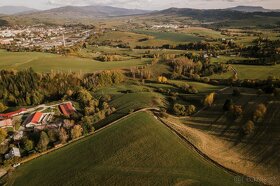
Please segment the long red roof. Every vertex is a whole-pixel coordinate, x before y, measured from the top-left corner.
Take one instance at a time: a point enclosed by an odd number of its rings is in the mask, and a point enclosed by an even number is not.
[[[0,114],[0,117],[9,118],[13,116],[21,113],[22,112],[28,110],[24,108],[23,108],[21,109],[20,109],[16,111],[10,112],[8,113]]]
[[[38,112],[34,113],[33,117],[32,115],[31,123],[35,123],[35,124],[39,123],[40,119],[41,118],[43,114],[41,112]]]
[[[75,110],[72,104],[71,103],[67,103],[65,104],[59,105],[59,107],[62,113],[66,116],[68,116],[75,112]]]
[[[3,127],[12,126],[12,120],[11,119],[8,119],[0,121],[0,127]]]

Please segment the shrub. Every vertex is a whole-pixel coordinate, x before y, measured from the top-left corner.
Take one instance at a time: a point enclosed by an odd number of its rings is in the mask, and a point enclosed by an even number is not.
[[[232,105],[230,109],[230,113],[231,112],[233,117],[235,118],[233,119],[236,119],[242,115],[243,111],[242,106],[238,105]]]
[[[174,114],[179,116],[182,115],[180,116],[185,115],[186,108],[184,107],[186,106],[177,103],[175,105],[174,103],[173,110]]]
[[[196,112],[196,107],[193,105],[189,105],[187,106],[186,107],[186,115],[191,115]]]
[[[1,128],[0,129],[0,143],[1,143],[5,140],[8,135],[6,130]]]
[[[261,104],[257,105],[257,106],[253,115],[253,117],[254,121],[258,121],[258,120],[263,118],[267,111],[267,109],[265,105],[264,104]]]
[[[158,82],[161,83],[167,83],[168,79],[167,78],[163,76],[159,76],[158,78]]]
[[[82,125],[76,125],[72,128],[71,133],[71,138],[73,139],[80,138],[78,137],[82,136],[83,132],[82,134],[83,130],[81,126]]]
[[[233,101],[231,99],[227,99],[224,104],[223,106],[223,110],[226,111],[230,111],[231,108],[233,104]]]
[[[40,135],[40,137],[39,141],[37,145],[37,149],[39,152],[43,152],[43,151],[47,150],[47,149],[49,142],[49,138],[46,132],[42,131]]]
[[[214,102],[215,93],[210,93],[210,94],[206,96],[203,102],[204,106],[211,107]]]
[[[246,122],[246,124],[242,127],[244,134],[246,134],[247,135],[252,133],[254,129],[255,126],[253,121],[249,120],[251,121]]]
[[[241,95],[241,92],[239,88],[234,88],[233,91],[232,95],[234,96],[238,96],[237,97]]]
[[[3,111],[7,110],[8,107],[1,102],[0,103],[0,112],[5,112]]]

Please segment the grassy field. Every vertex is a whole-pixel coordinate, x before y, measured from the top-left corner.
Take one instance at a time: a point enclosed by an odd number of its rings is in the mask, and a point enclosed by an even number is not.
[[[183,32],[201,37],[208,38],[216,39],[225,38],[225,36],[221,34],[221,32],[206,28],[200,27],[189,27],[191,28],[187,28],[183,30]]]
[[[243,60],[247,60],[251,59],[249,60],[254,60],[254,58],[237,57],[225,56],[221,56],[218,58],[213,58],[213,57],[209,60],[213,63],[225,63],[229,61],[230,60],[237,60],[235,61]]]
[[[19,167],[9,179],[8,185],[90,185],[221,185],[239,185],[234,180],[234,176],[206,161],[202,157],[197,154],[167,128],[156,120],[153,116],[147,113],[138,113],[94,135],[57,151],[32,161]]]
[[[21,52],[15,53],[11,52],[7,52],[3,50],[0,50],[0,69],[14,69],[19,70],[28,68],[32,67],[35,71],[40,72],[49,72],[52,70],[70,72],[68,71],[87,72],[91,72],[103,70],[120,69],[127,68],[133,66],[142,65],[148,61],[144,59],[142,60],[137,60],[135,59],[126,61],[110,62],[99,62],[94,60],[83,58],[73,57],[69,57],[52,54],[32,52]]]
[[[279,98],[273,97],[269,95],[264,95],[258,96],[255,89],[240,88],[242,95],[238,97],[232,96],[232,88],[216,95],[214,106],[205,110],[188,120],[181,120],[188,127],[195,129],[195,133],[205,142],[207,142],[202,148],[210,153],[215,158],[238,171],[254,177],[260,177],[260,179],[275,185],[279,185],[279,169],[280,165],[279,146],[279,133],[280,105]],[[260,103],[266,104],[267,112],[263,119],[258,122],[254,122],[254,132],[250,135],[242,135],[240,128],[249,120],[251,120],[256,107]],[[235,104],[242,106],[243,112],[241,117],[234,121],[228,117],[228,114],[223,111],[222,107],[226,99],[232,99]],[[211,136],[205,139],[205,135],[209,135]],[[231,162],[239,162],[238,164]]]
[[[137,30],[136,32],[140,34],[144,34],[149,35],[155,37],[155,39],[162,40],[167,40],[177,42],[197,42],[202,40],[202,38],[191,34],[182,33],[168,32],[151,31],[141,30]]]
[[[280,78],[280,65],[270,66],[261,66],[243,65],[231,65],[237,70],[238,74],[238,78],[241,79],[267,79],[268,76],[275,76],[276,78]],[[218,74],[211,76],[211,78],[216,79],[221,79],[228,78],[232,77],[233,73],[231,72],[229,72],[224,74],[218,75]]]

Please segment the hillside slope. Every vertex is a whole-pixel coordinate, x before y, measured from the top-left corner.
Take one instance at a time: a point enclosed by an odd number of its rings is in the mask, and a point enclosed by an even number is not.
[[[227,89],[227,90],[216,96],[215,105],[211,108],[205,110],[188,119],[182,119],[181,121],[169,120],[170,125],[182,134],[203,152],[212,159],[229,168],[271,185],[279,185],[280,152],[279,143],[280,137],[279,137],[280,105],[280,99],[267,95],[258,96],[255,89],[243,89],[244,93],[239,97],[235,97],[231,95],[233,89]],[[256,106],[261,103],[267,104],[267,113],[262,121],[258,123],[255,122],[254,132],[250,135],[246,136],[241,133],[241,128],[247,121],[252,119],[253,112]],[[234,103],[243,107],[243,116],[234,121],[228,117],[228,114],[223,111],[223,105],[226,99],[232,99]]]
[[[151,115],[143,112],[134,115],[98,133],[93,136],[83,140],[23,165],[17,169],[13,177],[9,179],[9,185],[59,185],[159,185],[239,185],[234,180],[234,176],[206,161],[192,150],[187,147],[185,143]]]
[[[0,14],[6,15],[10,15],[24,13],[29,13],[27,12],[31,13],[32,12],[39,11],[35,9],[22,6],[0,6]]]

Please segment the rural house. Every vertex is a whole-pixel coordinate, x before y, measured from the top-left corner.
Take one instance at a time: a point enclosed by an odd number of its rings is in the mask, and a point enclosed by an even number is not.
[[[67,102],[69,103],[66,103],[59,105],[59,109],[62,114],[66,116],[69,116],[75,112],[76,112],[75,108],[74,108],[72,103],[71,102]]]
[[[9,151],[10,152],[5,155],[5,159],[9,159],[15,157],[21,157],[20,151],[19,148],[14,147]]]
[[[25,123],[27,128],[32,127],[33,127],[40,124],[43,117],[43,113],[39,112],[35,112],[35,113],[28,117]]]
[[[6,119],[11,118],[15,116],[17,116],[26,112],[28,110],[24,108],[23,108],[21,109],[20,109],[16,111],[11,112],[2,114],[0,114],[0,119]]]
[[[0,128],[4,128],[13,127],[12,120],[10,119],[6,119],[1,121],[0,122]]]

